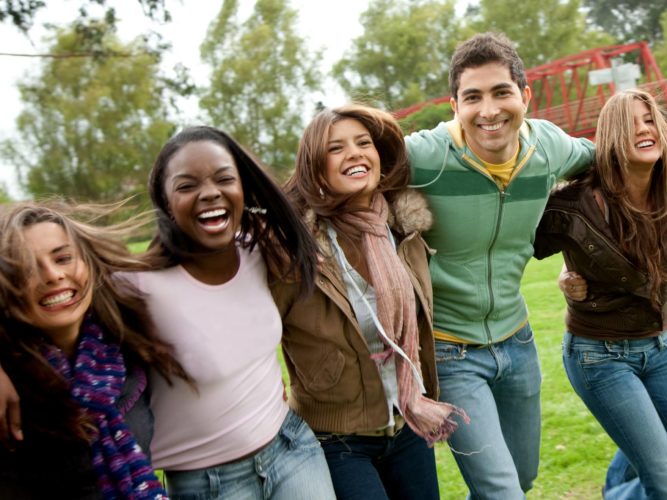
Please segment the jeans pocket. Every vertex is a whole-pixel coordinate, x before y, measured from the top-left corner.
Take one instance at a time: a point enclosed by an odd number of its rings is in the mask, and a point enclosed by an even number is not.
[[[291,410],[290,410],[279,432],[280,437],[285,441],[291,450],[301,450],[305,451],[311,449],[315,450],[321,447],[320,443],[311,429],[303,419]]]
[[[603,390],[607,387],[617,383],[618,374],[627,370],[621,353],[607,351],[600,349],[589,348],[589,349],[572,350],[576,357],[566,360],[566,367],[570,381],[577,392],[583,398],[582,391],[599,391]],[[567,367],[570,363],[570,368]]]
[[[437,341],[435,343],[435,358],[437,363],[466,359],[466,346],[463,344],[449,342]]]
[[[600,365],[607,362],[617,360],[622,357],[620,353],[598,351],[596,350],[588,350],[584,351],[580,351],[578,356],[579,362],[582,367],[589,366],[595,366]]]
[[[527,324],[516,332],[511,338],[515,342],[519,344],[529,344],[534,341],[534,333],[531,328],[529,324]]]
[[[218,488],[214,488],[214,478],[209,469],[201,469],[180,473],[166,474],[168,497],[173,500],[202,500],[216,498],[218,494]]]

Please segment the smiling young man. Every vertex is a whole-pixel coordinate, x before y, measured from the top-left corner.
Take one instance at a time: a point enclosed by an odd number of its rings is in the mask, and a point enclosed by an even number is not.
[[[520,283],[526,264],[532,255],[535,230],[555,181],[577,174],[593,162],[594,148],[590,141],[570,137],[550,122],[525,118],[531,96],[521,60],[511,42],[502,34],[480,33],[458,46],[451,60],[449,81],[455,118],[432,129],[413,134],[406,138],[414,182],[427,195],[437,223],[425,236],[429,245],[437,250],[430,262],[434,296],[434,324],[441,398],[466,410],[472,423],[460,426],[449,442],[472,498],[512,500],[524,498],[538,473],[540,435],[540,367],[524,300],[520,293]]]

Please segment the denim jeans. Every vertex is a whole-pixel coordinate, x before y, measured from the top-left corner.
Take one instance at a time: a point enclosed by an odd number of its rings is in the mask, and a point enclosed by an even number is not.
[[[470,417],[470,425],[461,424],[449,440],[449,445],[473,499],[517,500],[525,498],[524,492],[530,489],[538,471],[541,424],[540,396],[541,372],[532,330],[527,324],[515,334],[502,342],[485,346],[471,346],[451,342],[435,341],[440,391],[440,399],[454,404],[464,409]]]
[[[563,355],[565,370],[574,389],[605,430],[623,452],[638,475],[649,499],[667,499],[667,331],[656,338],[613,341],[594,340],[572,335],[568,332],[564,336]]]
[[[636,472],[626,457],[621,450],[617,450],[608,468],[605,483],[604,496],[605,500],[646,500],[647,496],[640,482]]]
[[[318,433],[329,467],[338,500],[384,500],[388,499],[415,500],[438,500],[439,496],[437,475],[434,450],[428,447],[425,440],[417,436],[406,424],[394,437],[375,437]]]
[[[320,445],[308,425],[296,414],[290,410],[277,435],[269,444],[253,456],[227,464],[189,471],[166,471],[168,496],[173,500],[219,500],[223,499],[246,500],[270,499],[275,500],[310,500],[315,499],[336,500],[328,468]]]

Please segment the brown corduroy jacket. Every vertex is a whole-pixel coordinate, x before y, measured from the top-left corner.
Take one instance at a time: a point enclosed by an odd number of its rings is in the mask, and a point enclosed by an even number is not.
[[[290,377],[290,405],[317,432],[348,434],[375,430],[387,426],[387,403],[379,371],[373,361],[348,299],[342,275],[326,233],[326,227],[311,214],[306,214],[306,222],[312,227],[322,255],[314,294],[305,299],[296,301],[296,284],[282,281],[272,284],[273,295],[283,320],[283,350]],[[429,249],[420,234],[432,225],[432,217],[422,196],[413,190],[407,189],[399,194],[390,207],[389,224],[397,242],[397,252],[409,275],[414,289],[417,303],[421,370],[428,396],[437,400],[438,388],[432,328],[432,291],[428,265]]]

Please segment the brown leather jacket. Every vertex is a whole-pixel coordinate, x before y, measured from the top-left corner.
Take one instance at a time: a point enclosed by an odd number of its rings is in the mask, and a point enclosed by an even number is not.
[[[568,309],[566,324],[569,331],[573,334],[597,339],[614,340],[655,336],[661,333],[662,323],[661,312],[652,306],[648,297],[649,278],[623,255],[595,199],[592,189],[580,183],[573,183],[552,193],[537,231],[534,247],[536,258],[541,259],[558,252],[562,251],[568,270],[575,271],[588,281],[588,293],[584,301],[578,302],[566,298]]]
[[[317,287],[313,295],[301,301],[296,300],[296,287],[293,283],[279,282],[272,285],[273,295],[283,320],[283,349],[291,383],[290,405],[315,431],[345,434],[375,430],[387,425],[387,403],[380,375],[357,323],[353,309],[348,300],[343,279],[324,227],[312,214],[307,214],[306,220],[315,231],[315,236],[323,256],[316,281]],[[410,276],[417,300],[421,369],[428,397],[437,399],[438,389],[432,329],[432,291],[428,265],[429,250],[420,233],[430,227],[432,219],[424,198],[414,190],[406,190],[391,204],[389,224],[396,238],[398,254]]]

